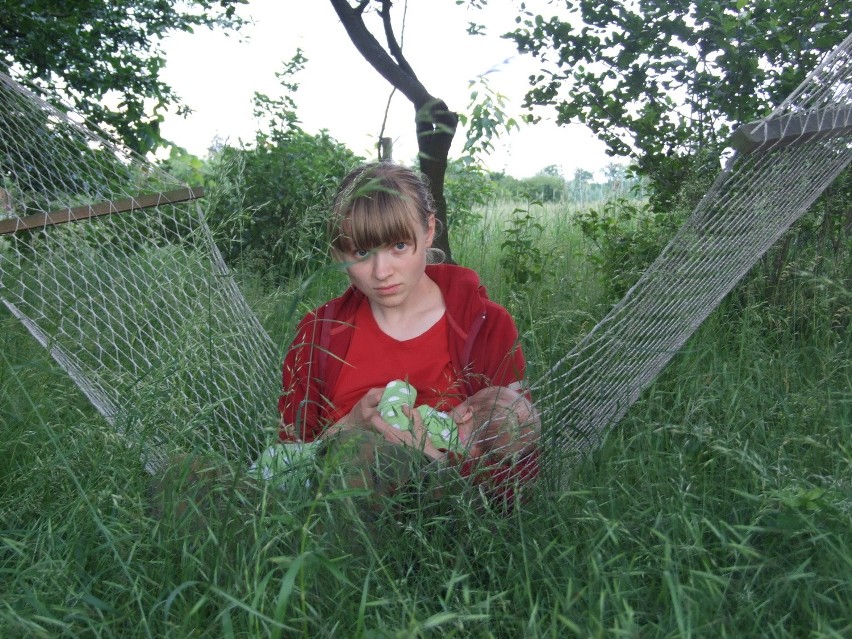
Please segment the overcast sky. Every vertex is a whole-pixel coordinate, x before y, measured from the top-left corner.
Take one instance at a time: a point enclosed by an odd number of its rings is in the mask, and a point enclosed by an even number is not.
[[[358,154],[373,157],[391,86],[357,53],[328,1],[252,0],[240,13],[256,21],[240,37],[201,29],[193,34],[179,34],[165,42],[168,63],[162,76],[195,112],[186,119],[169,116],[162,126],[162,135],[202,157],[216,137],[236,144],[239,140],[252,141],[258,125],[252,114],[252,97],[255,90],[276,97],[281,91],[275,75],[300,47],[308,60],[305,69],[294,78],[301,85],[295,95],[302,127],[313,134],[323,129]],[[527,78],[539,65],[531,58],[517,54],[512,44],[496,36],[512,28],[515,14],[506,11],[507,2],[489,2],[487,13],[456,6],[455,0],[410,0],[403,43],[404,53],[426,88],[458,112],[466,112],[470,99],[470,81],[485,74],[491,88],[507,97],[509,115],[520,115]],[[530,176],[549,165],[558,165],[566,177],[572,177],[577,167],[596,172],[613,160],[604,154],[604,146],[582,125],[557,126],[545,120],[537,125],[525,125],[500,142],[498,151],[485,161],[489,168],[521,178]],[[416,154],[412,105],[398,93],[393,97],[385,133],[394,139],[394,158],[408,163]],[[469,20],[488,25],[489,36],[473,38],[465,32]],[[450,157],[458,156],[464,143],[464,132],[457,132]],[[397,12],[405,6],[400,0],[394,5]]]

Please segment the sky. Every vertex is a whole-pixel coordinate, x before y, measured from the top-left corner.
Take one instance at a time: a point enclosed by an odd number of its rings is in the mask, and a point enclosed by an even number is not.
[[[253,116],[252,95],[258,91],[275,98],[282,92],[275,76],[300,47],[307,60],[305,68],[292,79],[300,85],[294,96],[302,128],[313,134],[325,128],[331,136],[359,154],[372,159],[392,88],[359,54],[327,0],[252,0],[239,14],[254,21],[239,36],[201,29],[192,34],[177,34],[164,41],[167,64],[161,76],[194,112],[187,119],[169,115],[160,127],[163,136],[201,157],[216,139],[235,144],[251,142],[260,124]],[[469,106],[472,80],[485,76],[491,90],[506,97],[506,112],[517,119],[524,112],[521,106],[529,76],[540,66],[532,57],[518,55],[512,43],[497,37],[514,26],[513,3],[492,1],[483,12],[456,5],[454,0],[411,0],[408,4],[402,50],[429,93],[445,100],[450,108],[463,114]],[[582,124],[555,126],[552,110],[537,113],[545,118],[536,125],[524,125],[497,141],[495,153],[483,159],[487,168],[521,178],[532,176],[548,165],[556,165],[567,179],[579,168],[596,173],[614,160],[605,154],[604,145]],[[398,92],[392,99],[384,134],[394,140],[394,158],[408,164],[416,155],[412,104]],[[469,20],[488,26],[488,36],[474,38],[465,32]],[[450,158],[460,156],[465,135],[458,131],[451,150]],[[406,4],[398,0],[393,9],[399,14]]]

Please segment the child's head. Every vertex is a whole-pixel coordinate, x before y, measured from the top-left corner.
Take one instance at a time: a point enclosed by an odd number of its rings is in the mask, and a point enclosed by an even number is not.
[[[379,162],[359,166],[348,174],[341,183],[334,199],[329,227],[329,233],[334,257],[340,260],[355,249],[368,250],[402,241],[416,241],[415,228],[427,229],[435,212],[435,208],[431,193],[423,177],[409,168],[388,162]]]
[[[506,387],[491,386],[482,389],[465,400],[454,409],[454,417],[459,429],[459,440],[468,447],[472,455],[476,457],[493,453],[508,457],[517,453],[525,454],[530,451],[538,439],[540,431],[540,416],[533,404],[521,393]]]

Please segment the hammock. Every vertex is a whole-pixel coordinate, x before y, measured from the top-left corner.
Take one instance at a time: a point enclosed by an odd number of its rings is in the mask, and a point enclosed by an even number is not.
[[[212,240],[199,199],[200,194],[143,159],[118,148],[109,138],[51,106],[4,74],[0,76],[0,301],[44,347],[127,444],[138,447],[146,468],[153,473],[173,450],[212,449],[241,462],[254,458],[276,431],[280,354],[250,309]],[[847,165],[852,157],[852,36],[838,46],[766,120],[741,127],[731,141],[738,150],[688,220],[639,281],[585,339],[533,384],[534,395],[547,414],[549,450],[572,455],[592,451],[729,291]],[[562,465],[561,455],[552,455],[545,463]]]

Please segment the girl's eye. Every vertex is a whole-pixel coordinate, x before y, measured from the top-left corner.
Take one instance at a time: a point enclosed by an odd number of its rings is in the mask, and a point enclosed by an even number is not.
[[[369,251],[362,249],[353,249],[353,254],[356,259],[362,259],[366,257],[369,253]]]
[[[408,242],[402,241],[398,242],[397,242],[392,246],[398,251],[402,251],[406,249],[408,245]]]

